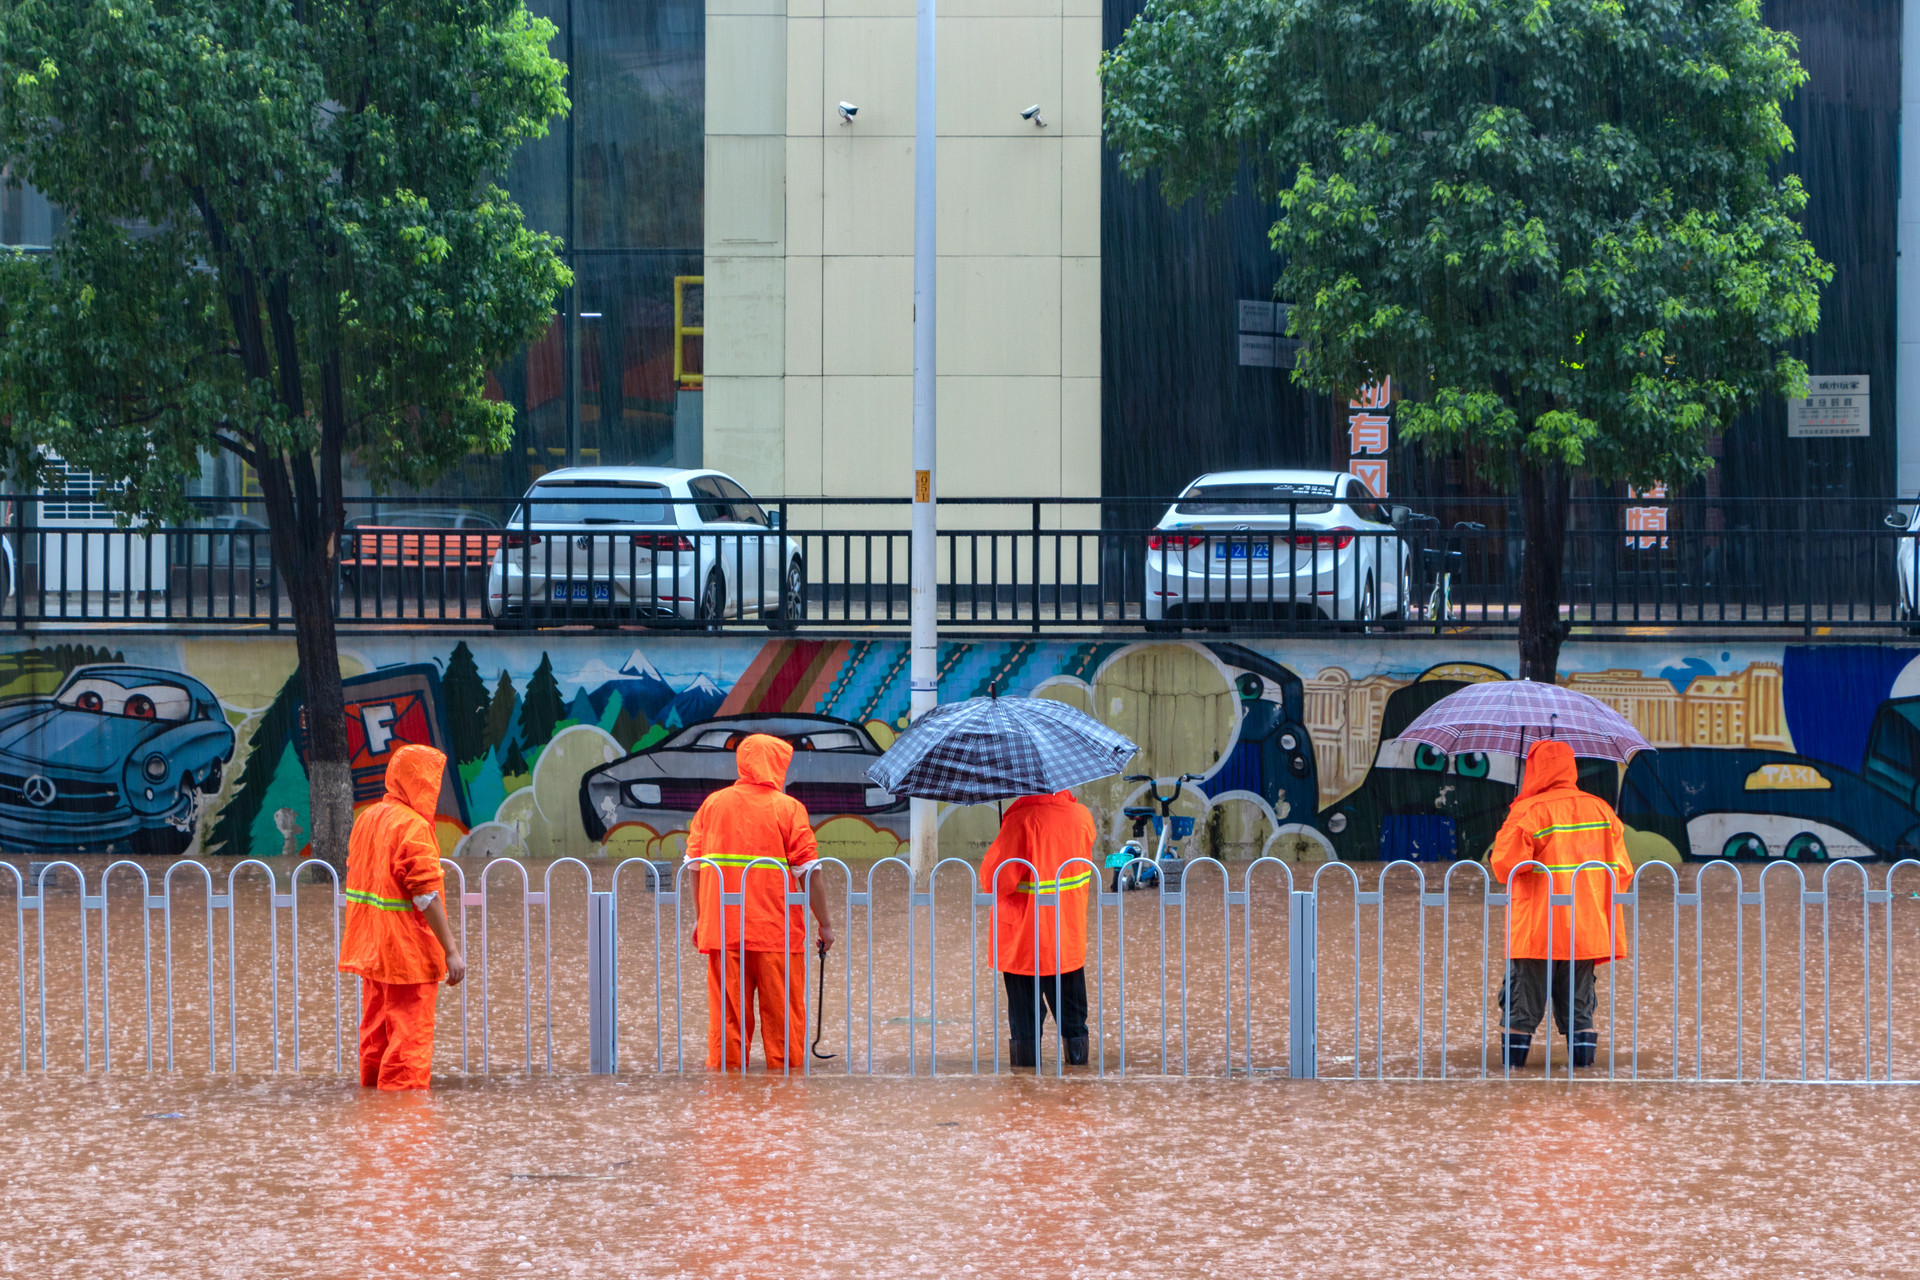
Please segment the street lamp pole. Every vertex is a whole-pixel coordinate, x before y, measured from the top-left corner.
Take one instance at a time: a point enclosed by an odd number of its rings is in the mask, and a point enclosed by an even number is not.
[[[936,68],[936,0],[917,0],[916,60],[917,66],[915,165],[913,364],[913,458],[914,480],[910,551],[910,716],[916,720],[937,704],[936,471]],[[910,807],[911,863],[916,881],[930,870],[936,853],[935,801],[914,799]]]

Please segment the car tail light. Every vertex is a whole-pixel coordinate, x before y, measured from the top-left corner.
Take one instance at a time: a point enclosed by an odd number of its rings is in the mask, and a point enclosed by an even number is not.
[[[1310,534],[1297,535],[1292,540],[1296,547],[1311,550],[1346,549],[1352,542],[1357,531],[1345,526]]]
[[[695,551],[695,545],[692,540],[684,535],[666,534],[637,534],[632,536],[632,544],[634,548],[667,551],[690,552]]]
[[[1147,539],[1149,550],[1183,550],[1203,546],[1207,540],[1205,535],[1190,535],[1153,533]]]
[[[503,545],[508,548],[518,548],[541,545],[542,535],[520,532],[507,532],[503,538]]]

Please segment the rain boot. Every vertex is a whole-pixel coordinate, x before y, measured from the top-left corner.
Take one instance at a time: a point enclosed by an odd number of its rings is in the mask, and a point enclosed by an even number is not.
[[[1525,1067],[1532,1038],[1531,1034],[1509,1033],[1505,1033],[1505,1049],[1506,1065],[1510,1068]]]
[[[1033,1068],[1036,1064],[1036,1041],[1009,1040],[1009,1065],[1014,1068]]]
[[[1576,1068],[1585,1068],[1593,1066],[1597,1055],[1597,1031],[1589,1029],[1575,1032],[1571,1044],[1572,1065]]]
[[[1065,1058],[1067,1065],[1084,1066],[1089,1062],[1089,1037],[1084,1036],[1066,1037],[1064,1041]]]

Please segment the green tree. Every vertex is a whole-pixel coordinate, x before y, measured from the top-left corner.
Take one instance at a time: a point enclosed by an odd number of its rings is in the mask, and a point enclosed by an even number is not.
[[[461,640],[451,654],[440,685],[446,702],[455,759],[463,763],[478,759],[488,748],[488,733],[490,698],[467,643]]]
[[[1765,394],[1802,394],[1806,371],[1780,347],[1817,324],[1819,286],[1832,275],[1801,233],[1802,186],[1769,170],[1792,141],[1779,107],[1804,81],[1792,38],[1763,25],[1756,0],[1571,0],[1471,5],[1445,0],[1152,0],[1103,64],[1106,134],[1127,174],[1156,172],[1168,200],[1221,199],[1242,179],[1281,208],[1270,242],[1283,259],[1276,296],[1293,302],[1288,332],[1304,340],[1295,379],[1336,394],[1391,376],[1414,397],[1397,408],[1403,439],[1470,447],[1491,480],[1519,488],[1525,541],[1519,647],[1522,676],[1551,681],[1567,627],[1559,610],[1570,481],[1576,470],[1602,482],[1682,483],[1709,467],[1708,438]]]
[[[498,748],[507,742],[511,734],[513,725],[513,714],[517,708],[519,699],[517,691],[507,670],[503,668],[489,704],[486,725],[486,743],[491,748]]]
[[[377,487],[422,484],[473,450],[498,451],[511,439],[512,407],[485,397],[485,372],[545,328],[568,277],[552,239],[526,230],[519,209],[489,180],[565,106],[562,66],[546,52],[555,27],[530,16],[520,0],[8,0],[0,6],[0,131],[10,171],[66,210],[66,228],[49,254],[0,256],[0,410],[7,464],[30,480],[51,451],[114,482],[108,501],[128,519],[186,517],[185,485],[206,450],[227,450],[256,471],[269,520],[274,565],[290,600],[310,727],[308,758],[316,854],[344,860],[352,793],[333,613],[346,459],[355,459]]]
[[[543,652],[541,661],[529,683],[521,708],[519,722],[519,744],[529,747],[542,746],[550,740],[557,724],[566,714],[566,707],[552,669],[550,655]]]

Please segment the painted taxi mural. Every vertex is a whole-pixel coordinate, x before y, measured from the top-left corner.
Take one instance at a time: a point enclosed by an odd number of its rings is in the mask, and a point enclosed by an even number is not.
[[[386,759],[400,742],[427,741],[450,755],[437,835],[450,856],[678,856],[698,803],[733,778],[732,745],[749,732],[776,733],[797,746],[789,787],[806,802],[824,852],[857,859],[905,852],[906,802],[868,786],[864,770],[906,726],[908,651],[901,640],[645,636],[480,636],[464,639],[387,635],[342,637],[356,804],[381,794]],[[1069,701],[1142,744],[1132,770],[1164,778],[1195,773],[1174,811],[1196,819],[1189,852],[1233,859],[1480,858],[1512,798],[1519,763],[1510,756],[1441,755],[1395,739],[1424,708],[1468,682],[1510,678],[1512,646],[1493,642],[1139,642],[1120,638],[1087,642],[955,641],[941,645],[938,668],[943,701],[1000,691]],[[1584,762],[1581,785],[1618,801],[1636,859],[1904,857],[1920,840],[1920,648],[1887,646],[1757,645],[1672,651],[1626,644],[1569,646],[1562,680],[1619,708],[1660,750],[1627,767]],[[300,856],[310,831],[299,684],[290,640],[126,635],[120,649],[31,645],[32,635],[0,638],[0,851]],[[997,807],[942,807],[941,854],[976,856],[998,831]],[[1144,789],[1115,777],[1080,788],[1110,849],[1127,836],[1123,811]]]

